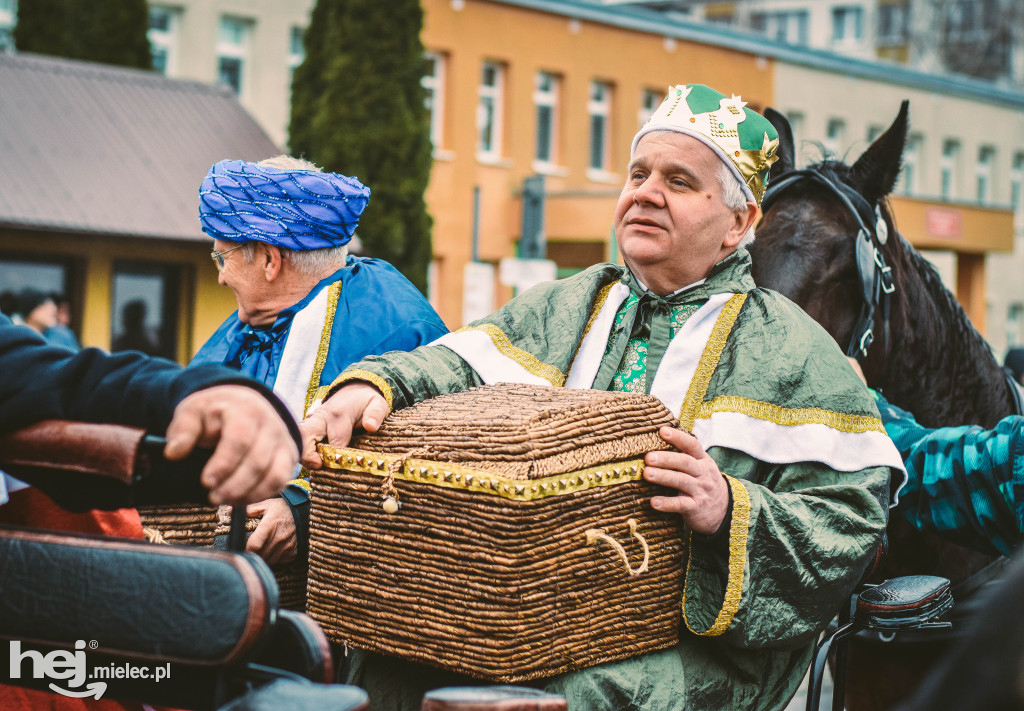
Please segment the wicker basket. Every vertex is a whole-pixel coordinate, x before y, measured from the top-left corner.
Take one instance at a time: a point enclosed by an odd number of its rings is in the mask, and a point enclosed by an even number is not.
[[[163,543],[186,545],[198,547],[213,547],[215,535],[219,520],[217,506],[198,506],[194,504],[175,505],[147,506],[138,508],[143,527],[151,532],[146,533],[151,540],[158,540]]]
[[[390,415],[378,434],[361,436],[353,449],[322,446],[326,469],[314,473],[307,610],[333,640],[503,683],[544,677],[671,646],[678,640],[685,545],[679,517],[653,511],[648,500],[659,489],[641,479],[643,453],[667,447],[656,433],[661,425],[678,425],[667,409],[651,396],[516,385],[496,385],[436,398]]]

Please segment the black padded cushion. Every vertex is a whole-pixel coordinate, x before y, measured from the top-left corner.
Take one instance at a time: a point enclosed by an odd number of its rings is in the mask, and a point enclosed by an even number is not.
[[[855,617],[865,626],[872,629],[910,629],[939,616],[952,607],[953,601],[950,591],[950,580],[941,577],[922,575],[895,578],[865,590],[858,598]]]
[[[18,529],[0,529],[0,577],[4,593],[0,597],[0,637],[72,649],[76,640],[96,640],[94,652],[160,661],[213,665],[229,663],[246,655],[270,626],[277,605],[276,588],[268,589],[262,578],[271,575],[258,557],[89,536],[69,536]]]
[[[318,711],[356,711],[369,708],[368,696],[364,691],[354,686],[305,683],[289,679],[281,679],[265,685],[248,693],[221,707],[218,711]]]

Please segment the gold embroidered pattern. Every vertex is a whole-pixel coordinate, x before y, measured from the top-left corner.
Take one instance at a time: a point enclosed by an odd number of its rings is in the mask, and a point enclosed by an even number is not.
[[[304,478],[297,478],[292,480],[288,482],[289,485],[293,485],[298,487],[304,490],[308,495],[311,491],[310,483],[308,478],[308,474],[303,467],[303,472],[307,476]]]
[[[732,329],[746,299],[746,294],[734,294],[724,305],[706,345],[703,353],[680,410],[679,417],[681,425],[688,430],[692,430],[698,407],[704,398],[712,376],[716,368],[727,341],[728,336]]]
[[[326,467],[372,474],[385,478],[394,467],[394,478],[444,487],[482,493],[518,501],[528,501],[569,494],[594,488],[641,480],[644,464],[643,458],[620,461],[533,480],[514,479],[453,463],[440,463],[429,460],[409,457],[403,454],[381,453],[320,444],[318,449]]]
[[[878,418],[845,414],[814,408],[789,409],[768,403],[736,396],[725,396],[702,404],[699,408],[696,418],[707,418],[716,412],[735,412],[784,426],[791,426],[809,424],[822,424],[839,431],[850,433],[885,432],[884,426]]]
[[[689,588],[689,577],[692,554],[688,560],[682,603],[683,618],[688,629],[699,636],[718,636],[725,632],[738,610],[741,602],[750,514],[750,503],[749,494],[743,484],[733,477],[724,475],[731,488],[733,500],[733,509],[729,533],[728,577],[722,606],[713,624],[705,631],[696,631],[690,624],[686,611],[687,592]],[[691,530],[688,550],[693,551],[693,534]]]
[[[353,380],[362,380],[370,383],[378,388],[387,401],[389,412],[393,407],[393,393],[391,388],[385,380],[376,374],[365,370],[358,369],[342,373],[330,386],[330,390],[333,390],[345,382]]]
[[[324,325],[322,330],[321,337],[305,400],[303,415],[307,414],[311,405],[316,399],[320,383],[320,379],[327,357],[329,350],[334,317],[343,282],[338,281],[328,286],[327,306]]]
[[[519,364],[530,373],[546,380],[556,387],[560,387],[564,384],[565,378],[564,374],[553,366],[541,362],[536,356],[514,346],[504,332],[494,324],[482,324],[478,326],[460,329],[457,333],[469,330],[478,330],[488,334],[496,348],[504,355]]]

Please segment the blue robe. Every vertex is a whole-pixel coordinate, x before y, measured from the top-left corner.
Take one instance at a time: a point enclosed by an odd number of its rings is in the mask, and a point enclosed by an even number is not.
[[[340,281],[341,287],[334,314],[328,352],[318,379],[318,386],[328,385],[349,365],[369,355],[376,355],[395,350],[407,351],[434,340],[449,332],[440,318],[422,295],[404,276],[388,263],[377,259],[349,256],[345,267],[319,282],[301,301],[281,312],[272,326],[262,328],[249,326],[239,320],[237,311],[224,322],[196,354],[190,364],[216,363],[227,365],[273,389],[278,378],[279,368],[294,318],[323,290]],[[309,349],[319,349],[320,342],[311,341],[306,344]],[[300,421],[306,412],[293,412]]]

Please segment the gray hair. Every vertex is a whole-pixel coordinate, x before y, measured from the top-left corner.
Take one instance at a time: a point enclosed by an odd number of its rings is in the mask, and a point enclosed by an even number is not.
[[[720,162],[717,174],[717,178],[722,190],[722,200],[726,207],[734,211],[744,211],[749,200],[745,194],[743,185],[732,171],[724,162]],[[737,249],[746,247],[755,240],[754,228],[750,227],[738,245]]]
[[[312,250],[295,250],[279,247],[282,257],[290,262],[295,270],[301,274],[315,276],[326,276],[345,266],[348,253],[348,244],[339,246]],[[239,250],[245,262],[249,264],[254,263],[256,242],[251,241],[244,244]]]
[[[342,246],[303,251],[280,248],[282,257],[288,260],[299,274],[314,276],[325,276],[344,266],[348,255],[348,244]],[[304,159],[283,154],[259,161],[257,165],[271,167],[280,170],[298,170],[323,172],[318,166]],[[251,264],[255,258],[255,242],[247,242],[240,250],[245,262]]]

